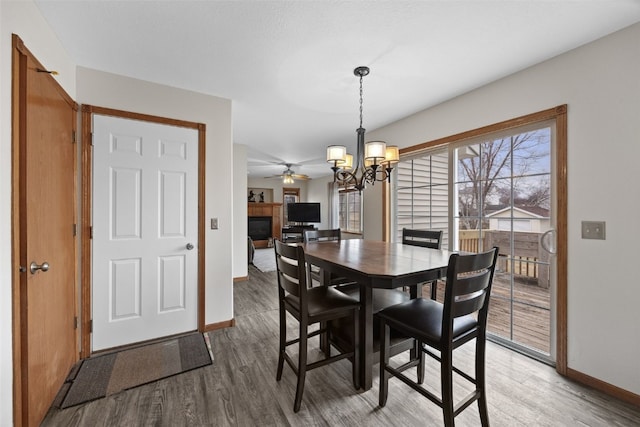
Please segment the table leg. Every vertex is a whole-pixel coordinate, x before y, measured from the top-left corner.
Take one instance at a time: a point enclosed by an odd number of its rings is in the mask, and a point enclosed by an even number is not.
[[[373,355],[373,291],[370,286],[360,285],[360,327],[361,365],[361,385],[364,391],[372,389]]]
[[[328,358],[330,355],[330,346],[327,332],[319,334],[319,343],[320,349]],[[330,274],[323,269],[320,269],[319,276],[320,282],[320,286],[328,286],[329,282]],[[320,329],[326,329],[328,323],[324,322],[320,322]]]

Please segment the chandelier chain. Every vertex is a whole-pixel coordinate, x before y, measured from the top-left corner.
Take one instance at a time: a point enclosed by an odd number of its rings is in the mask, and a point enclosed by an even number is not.
[[[359,114],[360,122],[360,126],[358,127],[362,128],[363,118],[363,77],[361,73],[360,78],[360,88],[359,92],[360,98]]]

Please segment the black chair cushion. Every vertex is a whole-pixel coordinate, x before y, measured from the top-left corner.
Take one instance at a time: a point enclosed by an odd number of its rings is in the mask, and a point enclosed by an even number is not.
[[[359,301],[331,287],[321,286],[319,287],[311,288],[307,290],[308,306],[308,313],[310,317],[313,317],[346,311],[359,306]],[[297,310],[300,311],[300,303],[299,298],[290,294],[284,298],[288,303]]]
[[[418,298],[393,306],[389,307],[377,313],[378,317],[384,319],[391,327],[408,334],[423,342],[427,343],[431,342],[440,343],[442,338],[442,330],[443,304],[429,299]],[[471,314],[454,319],[453,325],[453,337],[454,339],[477,326],[477,321]]]

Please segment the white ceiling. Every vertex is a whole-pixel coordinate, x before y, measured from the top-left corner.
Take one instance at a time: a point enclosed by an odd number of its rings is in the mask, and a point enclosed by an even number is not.
[[[358,126],[358,79],[352,74],[355,66],[368,65],[372,73],[364,79],[364,127],[370,131],[640,21],[640,0],[593,0],[349,1],[324,0],[320,1],[81,1],[36,0],[37,5],[74,61],[81,66],[231,99],[233,103],[233,142],[248,145],[249,177],[262,177],[283,172],[282,162],[294,163],[294,172],[316,177],[329,174],[329,165],[324,161],[327,144],[342,144],[355,151],[355,130]]]

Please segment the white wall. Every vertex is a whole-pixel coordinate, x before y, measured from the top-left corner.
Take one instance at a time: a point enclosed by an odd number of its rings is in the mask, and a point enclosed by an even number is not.
[[[383,189],[385,184],[379,182],[372,186],[370,184],[362,193],[363,225],[363,239],[372,240],[383,240],[383,222],[384,218],[383,213]],[[367,137],[367,140],[377,140],[372,131]],[[388,140],[387,142],[391,145],[397,144]]]
[[[232,274],[234,278],[244,277],[248,276],[247,223],[247,213],[248,209],[246,196],[247,192],[247,146],[239,144],[233,144],[233,236],[232,240],[233,246],[233,269]]]
[[[640,181],[640,38],[640,23],[626,29],[432,108],[426,110],[368,134],[368,139],[376,139],[406,147],[568,103],[568,367],[636,394],[640,394],[640,334],[637,304],[640,299],[640,289],[629,268],[637,263],[637,243],[640,239],[640,222],[634,214],[640,210],[640,198],[634,184]],[[581,220],[606,220],[607,237],[605,241],[581,239]],[[381,229],[381,218],[377,221],[381,200],[367,192],[366,204],[365,236],[371,238],[368,228]],[[620,191],[610,191],[619,185]]]
[[[12,329],[12,285],[13,275],[11,269],[11,178],[12,172],[11,163],[11,100],[12,32],[21,37],[27,48],[49,69],[60,72],[56,78],[71,97],[75,97],[75,65],[48,26],[35,6],[31,1],[12,2],[0,1],[0,426],[11,426],[13,421]]]
[[[330,175],[326,177],[313,179],[307,182],[307,198],[302,201],[308,202],[319,202],[321,209],[321,223],[313,225],[319,229],[324,229],[329,228],[329,208],[328,210],[329,203],[328,184],[333,180],[333,176]]]
[[[206,124],[206,189],[205,218],[207,225],[206,229],[205,314],[205,323],[210,324],[229,320],[233,317],[232,250],[233,223],[232,218],[232,177],[233,153],[231,139],[231,101],[216,97],[166,86],[85,68],[77,67],[77,102],[79,103],[202,123]],[[212,230],[208,226],[211,218],[218,218],[219,230]]]

